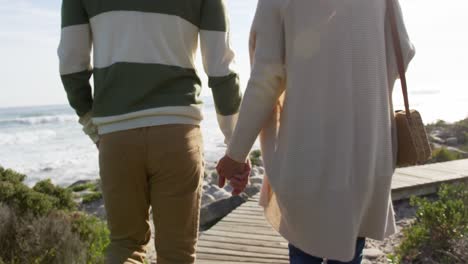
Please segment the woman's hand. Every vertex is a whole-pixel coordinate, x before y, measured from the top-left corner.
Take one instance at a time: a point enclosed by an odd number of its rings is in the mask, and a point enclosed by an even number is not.
[[[237,162],[226,155],[219,162],[216,168],[219,175],[219,187],[221,188],[225,186],[226,180],[229,180],[231,185],[234,189],[232,193],[234,195],[238,195],[244,190],[248,183],[248,180],[251,170],[250,162],[244,163]]]

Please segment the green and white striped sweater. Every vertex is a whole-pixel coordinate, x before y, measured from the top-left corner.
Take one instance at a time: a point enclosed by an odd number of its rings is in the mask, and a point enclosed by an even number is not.
[[[60,62],[60,74],[70,103],[80,117],[80,122],[84,127],[84,131],[96,142],[102,134],[142,127],[170,124],[199,124],[202,119],[200,95],[201,83],[194,66],[194,60],[199,38],[205,72],[209,77],[209,83],[215,102],[220,127],[228,141],[233,131],[241,100],[238,76],[232,69],[234,55],[229,42],[228,20],[225,7],[224,0],[63,0],[62,9],[62,25],[61,40],[58,51]],[[90,76],[94,76],[94,95],[89,80]],[[90,51],[93,50],[93,68],[91,64]]]

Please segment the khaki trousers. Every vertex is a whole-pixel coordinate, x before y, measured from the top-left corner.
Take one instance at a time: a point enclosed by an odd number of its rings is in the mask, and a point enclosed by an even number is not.
[[[155,240],[158,264],[189,264],[194,263],[196,245],[198,234],[201,187],[203,171],[202,137],[199,126],[187,125],[165,125],[129,130],[107,134],[102,136],[99,147],[99,160],[103,194],[111,237],[111,242],[106,255],[106,263],[112,264],[143,263],[146,252],[145,248],[150,239],[149,210],[152,206],[156,233]]]

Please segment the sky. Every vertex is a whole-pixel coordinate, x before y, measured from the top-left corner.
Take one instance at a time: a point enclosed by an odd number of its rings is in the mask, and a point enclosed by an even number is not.
[[[468,116],[468,18],[468,0],[400,0],[410,36],[417,49],[417,55],[409,70],[408,75],[413,105],[420,108],[431,119],[443,118],[449,120],[461,119]],[[0,56],[3,60],[0,69],[2,80],[0,87],[0,108],[4,107],[61,104],[68,103],[58,75],[58,59],[56,53],[60,35],[60,0],[0,0]],[[243,86],[244,88],[249,74],[247,42],[250,25],[256,6],[256,0],[226,0],[231,18],[232,39],[233,47],[237,54],[237,60]],[[208,95],[210,91],[205,87],[202,94]],[[396,93],[396,102],[401,101]]]

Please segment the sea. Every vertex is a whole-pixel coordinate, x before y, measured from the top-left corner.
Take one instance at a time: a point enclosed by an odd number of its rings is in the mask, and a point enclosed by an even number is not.
[[[0,165],[6,168],[12,168],[27,175],[26,184],[31,185],[40,180],[49,178],[55,183],[66,186],[78,180],[98,178],[98,152],[96,147],[92,142],[82,131],[75,113],[68,105],[54,105],[48,106],[0,108]],[[204,97],[204,120],[201,126],[204,138],[205,158],[206,162],[215,163],[225,152],[224,138],[217,124],[213,100],[209,97]]]

